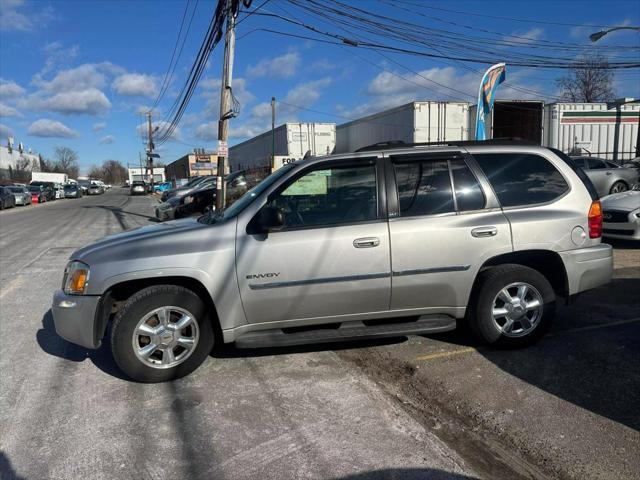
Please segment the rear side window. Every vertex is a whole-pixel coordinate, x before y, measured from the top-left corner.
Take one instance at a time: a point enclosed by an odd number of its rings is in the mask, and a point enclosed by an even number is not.
[[[463,160],[460,159],[450,160],[450,165],[455,191],[457,210],[462,212],[483,209],[485,205],[485,198],[481,187],[477,179]]]
[[[416,161],[408,163],[394,164],[399,200],[401,217],[428,215],[455,212],[451,182],[447,160],[437,160],[425,162]]]
[[[490,182],[500,202],[503,207],[511,207],[547,203],[563,195],[570,188],[560,173],[549,161],[542,157],[534,154],[520,153],[491,153],[489,154],[475,154],[474,156]]]
[[[601,169],[605,169],[608,167],[607,166],[603,160],[595,158],[588,158],[587,161],[587,168],[592,170]]]

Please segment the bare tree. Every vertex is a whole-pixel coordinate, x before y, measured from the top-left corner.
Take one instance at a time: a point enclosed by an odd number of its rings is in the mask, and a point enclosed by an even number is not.
[[[67,147],[55,147],[55,159],[54,170],[68,175],[72,178],[77,178],[79,172],[78,159],[78,153]]]
[[[596,52],[592,54],[582,56],[568,72],[565,76],[559,78],[556,82],[558,86],[562,91],[562,100],[572,102],[606,102],[614,99],[613,82],[614,76],[613,71],[609,69],[609,64],[605,57]]]
[[[98,179],[108,184],[123,184],[128,177],[127,169],[117,160],[107,160],[100,166],[92,166],[89,171],[89,178]]]

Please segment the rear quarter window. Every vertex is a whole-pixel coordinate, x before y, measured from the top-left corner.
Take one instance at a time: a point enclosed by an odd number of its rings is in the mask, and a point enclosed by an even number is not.
[[[500,202],[503,207],[513,207],[548,203],[562,196],[569,190],[569,186],[559,171],[545,158],[535,154],[515,153],[490,153],[473,155],[489,180]]]

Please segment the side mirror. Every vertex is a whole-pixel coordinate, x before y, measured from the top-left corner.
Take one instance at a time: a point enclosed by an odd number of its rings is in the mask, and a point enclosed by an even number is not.
[[[284,219],[281,211],[277,207],[271,206],[264,206],[258,213],[256,220],[256,226],[264,233],[273,230],[280,230],[284,225]]]

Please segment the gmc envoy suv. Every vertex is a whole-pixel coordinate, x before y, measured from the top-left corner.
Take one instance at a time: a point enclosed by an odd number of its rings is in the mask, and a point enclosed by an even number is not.
[[[414,145],[378,144],[349,154],[307,159],[281,167],[224,211],[136,229],[106,237],[73,253],[65,270],[62,288],[54,294],[52,310],[57,333],[67,340],[88,348],[98,348],[107,334],[115,362],[130,378],[147,383],[164,381],[190,374],[206,359],[215,343],[232,343],[247,348],[443,332],[467,324],[483,342],[502,347],[524,346],[540,338],[554,318],[556,298],[570,299],[573,295],[609,282],[613,271],[611,246],[601,243],[602,215],[598,197],[589,179],[560,152],[522,142],[496,141]]]

